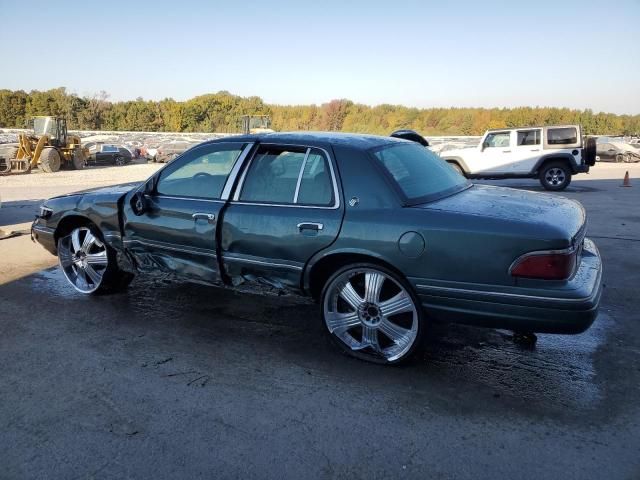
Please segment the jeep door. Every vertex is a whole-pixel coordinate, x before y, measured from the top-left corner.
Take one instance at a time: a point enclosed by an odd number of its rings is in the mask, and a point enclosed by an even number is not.
[[[123,208],[124,244],[141,269],[161,270],[186,279],[214,283],[220,278],[216,248],[217,224],[234,176],[251,147],[249,143],[218,142],[195,147],[162,169],[150,183],[152,187],[144,194],[144,207],[142,211],[135,210],[133,193],[127,195]]]
[[[474,162],[475,168],[471,168],[471,173],[487,173],[498,174],[508,172],[510,167],[511,157],[511,130],[490,132],[486,135],[480,148],[476,153],[477,156]]]
[[[508,170],[509,173],[525,175],[531,172],[542,155],[542,128],[531,128],[529,129],[522,129],[513,131],[512,136],[511,161]]]
[[[338,235],[343,217],[343,208],[338,187],[337,171],[328,149],[295,145],[261,144],[257,149],[240,180],[232,200],[226,208],[222,222],[221,251],[224,268],[234,284],[245,281],[271,285],[278,288],[285,287],[299,288],[301,284],[301,275],[307,262],[314,254],[330,245]]]

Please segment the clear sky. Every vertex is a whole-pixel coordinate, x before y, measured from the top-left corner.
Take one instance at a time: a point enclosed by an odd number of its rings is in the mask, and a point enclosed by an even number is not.
[[[408,1],[346,0],[126,1],[0,0],[1,44],[0,88],[32,90],[64,86],[81,96],[105,89],[113,100],[174,98],[181,101],[196,95],[224,90],[241,95],[258,95],[269,103],[288,104],[322,103],[338,97],[368,104],[392,103],[420,107],[477,106],[560,106],[618,113],[640,114],[640,0],[580,1]]]

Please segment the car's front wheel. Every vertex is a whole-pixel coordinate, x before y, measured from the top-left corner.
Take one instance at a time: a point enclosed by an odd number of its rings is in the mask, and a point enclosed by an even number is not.
[[[543,167],[540,173],[539,180],[545,190],[556,191],[564,190],[571,182],[571,172],[565,162],[550,162]]]
[[[69,234],[58,239],[57,250],[60,268],[68,281],[77,291],[87,294],[102,292],[113,291],[126,287],[133,278],[133,274],[120,270],[117,264],[115,251],[105,244],[97,228],[90,226],[81,226],[73,229]]]
[[[357,358],[378,363],[395,364],[406,360],[413,354],[420,344],[425,322],[421,307],[409,284],[397,274],[381,266],[370,264],[354,264],[338,270],[326,283],[321,296],[323,322],[333,342],[343,351]]]

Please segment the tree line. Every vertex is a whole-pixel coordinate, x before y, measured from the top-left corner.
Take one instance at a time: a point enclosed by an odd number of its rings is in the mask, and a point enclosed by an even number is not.
[[[536,125],[565,124],[581,124],[586,134],[615,135],[640,135],[640,115],[622,115],[564,108],[536,107],[496,108],[430,108],[422,109],[388,104],[370,106],[339,98],[321,105],[281,105],[267,104],[258,96],[242,97],[225,91],[198,96],[185,101],[178,101],[168,98],[158,101],[139,99],[128,101],[111,101],[105,91],[89,96],[79,96],[61,87],[44,91],[0,90],[0,128],[23,128],[30,117],[37,115],[57,115],[67,117],[69,129],[92,130],[191,132],[222,132],[231,133],[240,131],[240,116],[247,114],[271,115],[273,128],[278,131],[311,130],[359,132],[385,135],[399,128],[413,129],[424,135],[481,135],[486,129]]]

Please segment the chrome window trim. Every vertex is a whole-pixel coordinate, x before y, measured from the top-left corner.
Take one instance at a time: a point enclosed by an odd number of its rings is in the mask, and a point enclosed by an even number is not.
[[[222,258],[223,262],[230,261],[235,261],[239,262],[277,267],[282,267],[292,269],[298,271],[302,271],[303,267],[295,265],[286,264],[274,262],[264,261],[245,258],[223,255]]]
[[[298,199],[299,191],[302,179],[311,148],[307,148],[299,173],[296,185],[296,190],[295,188],[293,203],[296,204]]]
[[[246,144],[245,148],[237,159],[228,176],[219,200],[226,202],[229,198],[232,188],[235,182],[239,172],[247,157],[249,153],[255,144],[255,142],[251,142]]]
[[[241,205],[266,206],[298,208],[306,208],[330,210],[339,209],[341,205],[337,180],[334,168],[332,157],[327,150],[321,147],[307,145],[295,144],[260,143],[259,146],[265,146],[288,147],[314,149],[320,150],[325,156],[329,165],[334,193],[334,205],[330,206],[305,205],[295,204],[281,204],[258,202],[250,202],[238,200],[242,189],[248,172],[255,157],[255,153],[248,162],[240,178],[231,203]]]
[[[147,246],[186,253],[200,255],[209,257],[213,258],[217,258],[217,255],[208,251],[202,251],[198,249],[189,249],[182,247],[175,246],[147,240],[129,239],[125,239],[123,243],[126,246],[136,243]]]

